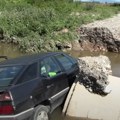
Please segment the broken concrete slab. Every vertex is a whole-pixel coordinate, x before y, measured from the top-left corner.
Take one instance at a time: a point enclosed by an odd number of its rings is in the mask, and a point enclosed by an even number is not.
[[[74,92],[76,85],[78,81],[76,80],[72,85],[72,86],[68,94],[65,102],[64,107],[62,111],[63,115],[64,113],[65,115],[68,108],[69,104]]]
[[[81,118],[79,117],[86,118],[102,120],[120,120],[120,87],[120,78],[112,76],[109,76],[109,80],[110,82],[106,89],[112,89],[111,93],[105,96],[104,97],[93,93],[90,93],[84,86],[79,84],[79,82],[78,81],[75,87],[75,90],[74,90],[71,98],[69,102],[69,104],[66,111],[66,115],[73,117],[76,117]]]

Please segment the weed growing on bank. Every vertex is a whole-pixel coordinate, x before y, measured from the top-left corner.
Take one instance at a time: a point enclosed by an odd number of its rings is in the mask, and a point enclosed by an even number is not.
[[[79,27],[83,24],[84,24],[95,21],[96,20],[104,19],[118,13],[120,11],[119,6],[114,6],[91,3],[86,3],[76,2],[76,3],[71,0],[19,0],[4,0],[0,1],[0,26],[3,30],[5,35],[11,39],[6,39],[11,42],[16,43],[18,44],[20,49],[25,52],[31,52],[48,51],[55,50],[57,49],[55,45],[58,42],[64,43],[64,41],[68,41],[69,43],[72,39],[73,40],[77,39],[76,30]]]

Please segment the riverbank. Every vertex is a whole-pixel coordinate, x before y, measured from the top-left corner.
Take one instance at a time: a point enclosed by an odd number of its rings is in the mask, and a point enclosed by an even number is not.
[[[106,51],[115,52],[119,53],[120,51],[120,14],[117,14],[117,15],[107,19],[103,20],[96,21],[85,25],[81,25],[83,26],[78,29],[79,33],[80,38],[79,42],[81,49],[85,50],[96,51]]]
[[[23,52],[32,53],[44,51],[54,51],[62,49],[71,49],[72,47],[77,48],[76,46],[78,45],[79,37],[77,30],[81,25],[85,24],[98,20],[104,19],[112,16],[120,12],[119,6],[105,5],[93,3],[92,4],[88,3],[83,3],[79,2],[75,3],[71,0],[65,1],[67,0],[61,0],[55,1],[53,0],[49,1],[45,1],[23,0],[18,0],[20,1],[14,0],[3,0],[1,1],[0,2],[0,34],[0,39],[2,42],[6,42],[15,44],[19,46],[19,49]]]

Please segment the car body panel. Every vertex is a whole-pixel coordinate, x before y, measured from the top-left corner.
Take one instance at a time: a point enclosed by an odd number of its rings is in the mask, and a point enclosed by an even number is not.
[[[44,84],[45,88],[46,93],[45,94],[46,98],[50,97],[49,98],[53,96],[63,90],[68,87],[68,83],[67,76],[65,73],[59,73],[59,75],[52,78],[47,78],[49,79],[45,78],[47,79],[43,79],[43,82],[45,85]]]

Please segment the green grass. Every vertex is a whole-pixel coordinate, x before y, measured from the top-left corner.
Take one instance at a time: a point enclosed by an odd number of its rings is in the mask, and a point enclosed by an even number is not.
[[[120,10],[119,6],[102,5],[98,4],[83,3],[77,2],[79,3],[73,3],[72,0],[1,0],[0,3],[0,26],[4,31],[5,34],[10,42],[13,41],[12,42],[18,43],[20,49],[25,52],[34,52],[45,51],[56,50],[55,45],[57,41],[63,42],[64,41],[69,41],[73,40],[77,38],[76,31],[76,29],[82,25],[93,21],[107,18],[113,15],[118,13]],[[69,29],[67,33],[61,32],[65,29]],[[14,36],[14,41],[11,40]]]

